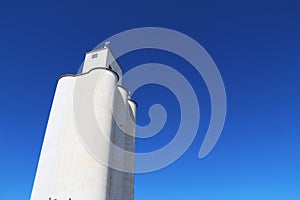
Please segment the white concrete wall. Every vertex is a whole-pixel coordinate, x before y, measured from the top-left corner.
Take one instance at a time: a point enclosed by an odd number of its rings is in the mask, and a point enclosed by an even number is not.
[[[84,61],[82,73],[86,73],[95,68],[101,67],[105,67],[106,68],[110,67],[117,73],[119,77],[118,84],[121,84],[122,82],[122,69],[118,62],[116,60],[112,52],[107,48],[103,48],[101,49],[96,49],[86,53],[85,57],[85,61]]]
[[[125,174],[109,168],[96,158],[100,157],[107,162],[112,159],[116,159],[119,162],[124,162],[132,159],[114,157],[110,150],[109,143],[99,136],[99,127],[104,136],[111,139],[121,147],[132,149],[134,144],[131,138],[129,143],[126,135],[122,134],[118,129],[114,127],[115,123],[112,115],[113,109],[117,110],[118,124],[127,127],[129,105],[127,101],[128,94],[117,87],[117,77],[113,72],[103,69],[96,69],[87,74],[74,77],[64,77],[60,79],[58,83],[46,131],[31,197],[31,200],[47,200],[50,198],[60,200],[67,200],[70,198],[73,200],[108,200],[113,199],[132,200],[133,198],[133,174]],[[90,99],[94,102],[91,108],[95,109],[94,116],[92,116],[86,111],[91,105]],[[118,100],[115,100],[115,88],[122,94]],[[101,77],[101,81],[94,82]],[[89,106],[80,106],[81,103]],[[132,181],[126,181],[130,178]],[[96,119],[96,123],[92,122]]]
[[[67,77],[60,80],[57,86],[52,107],[51,110],[47,127],[42,148],[39,161],[31,197],[32,200],[36,200],[47,199],[53,195],[53,191],[55,186],[55,181],[57,174],[57,168],[61,151],[61,148],[63,144],[63,139],[67,133],[67,124],[70,124],[72,121],[71,113],[72,107],[72,101],[70,101],[73,93],[74,81],[72,77]]]
[[[126,121],[126,127],[127,133],[133,134],[131,135],[127,134],[126,136],[125,143],[125,147],[124,149],[130,152],[135,152],[135,142],[136,124],[135,126],[136,120],[136,107],[137,109],[135,102],[131,101],[132,100],[127,100],[128,104],[128,107]],[[123,181],[124,189],[124,197],[126,197],[126,199],[133,200],[134,198],[134,156],[128,156],[125,160],[125,164],[123,165],[129,166],[127,165],[131,166],[132,172],[133,173],[125,173]]]
[[[100,50],[96,50],[89,52],[86,53],[83,68],[82,73],[86,73],[95,68],[102,67],[107,67],[106,62],[107,64],[107,60],[108,54],[109,49],[102,49]]]
[[[128,109],[128,105],[127,100],[129,95],[128,90],[118,85],[115,93],[114,104],[114,121],[113,138],[112,143],[115,145],[126,151],[125,147],[127,134],[126,133],[126,124]],[[110,169],[110,181],[109,179],[110,186],[109,195],[109,199],[114,199],[131,200],[127,194],[126,196],[126,186],[124,185],[125,181],[126,172],[119,171],[115,169]],[[111,159],[112,166],[118,166],[123,167],[126,159],[128,159],[128,156],[115,148],[111,148],[111,155],[112,161]]]
[[[123,75],[122,69],[118,62],[116,60],[112,52],[109,49],[107,56],[107,66],[111,66],[114,71],[118,74],[119,78],[118,84],[121,85],[122,83],[122,73]]]

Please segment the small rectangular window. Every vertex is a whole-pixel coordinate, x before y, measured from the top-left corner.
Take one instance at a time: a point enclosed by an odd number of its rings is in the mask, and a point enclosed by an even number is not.
[[[98,54],[93,54],[92,56],[92,60],[93,59],[98,57]]]

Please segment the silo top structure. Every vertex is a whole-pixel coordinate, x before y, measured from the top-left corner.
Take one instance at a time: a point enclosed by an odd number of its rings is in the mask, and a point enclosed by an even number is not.
[[[64,75],[58,81],[39,160],[31,196],[31,200],[134,200],[134,167],[136,103],[130,97],[128,90],[121,85],[122,69],[107,45],[103,48],[91,51],[86,54],[81,73],[76,75]]]
[[[105,48],[100,49],[96,49],[86,53],[85,59],[82,70],[82,73],[86,73],[93,69],[98,68],[102,68],[102,67],[111,69],[117,73],[119,77],[119,79],[118,83],[121,84],[120,79],[121,81],[122,75],[122,69],[118,62],[115,58],[113,54],[108,47],[108,46],[103,47]]]

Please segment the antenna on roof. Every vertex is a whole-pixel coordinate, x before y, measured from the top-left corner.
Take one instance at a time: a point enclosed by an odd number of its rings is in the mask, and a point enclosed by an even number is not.
[[[110,41],[106,41],[104,44],[104,48],[106,49],[109,48],[110,44]]]

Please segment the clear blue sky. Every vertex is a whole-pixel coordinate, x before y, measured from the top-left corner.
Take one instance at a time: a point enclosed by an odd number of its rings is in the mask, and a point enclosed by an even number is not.
[[[235,1],[195,1],[103,1],[19,1],[1,2],[0,11],[0,58],[1,62],[0,97],[0,200],[22,200],[29,199],[45,130],[57,80],[60,75],[68,73],[76,73],[84,57],[84,53],[109,36],[128,29],[146,26],[157,26],[169,28],[185,33],[199,42],[210,54],[216,63],[222,75],[226,89],[228,101],[228,109],[226,122],[221,138],[209,156],[202,160],[198,160],[198,151],[208,126],[210,114],[209,96],[204,83],[200,76],[194,76],[192,67],[176,56],[165,52],[150,50],[133,52],[120,58],[120,62],[125,71],[140,63],[157,62],[172,66],[187,76],[192,83],[197,83],[195,87],[201,105],[202,119],[197,137],[191,147],[179,160],[168,167],[156,172],[136,176],[135,189],[135,199],[140,200],[184,200],[222,200],[245,199],[300,200],[300,122],[300,93],[300,2],[295,0]],[[162,147],[170,140],[179,120],[179,113],[176,99],[164,88],[157,86],[144,86],[132,96],[139,102],[138,123],[145,124],[149,121],[147,110],[152,103],[163,103],[171,114],[164,130],[154,138],[145,141],[137,140],[137,151],[144,152]],[[161,98],[151,95],[160,91],[166,94]]]

